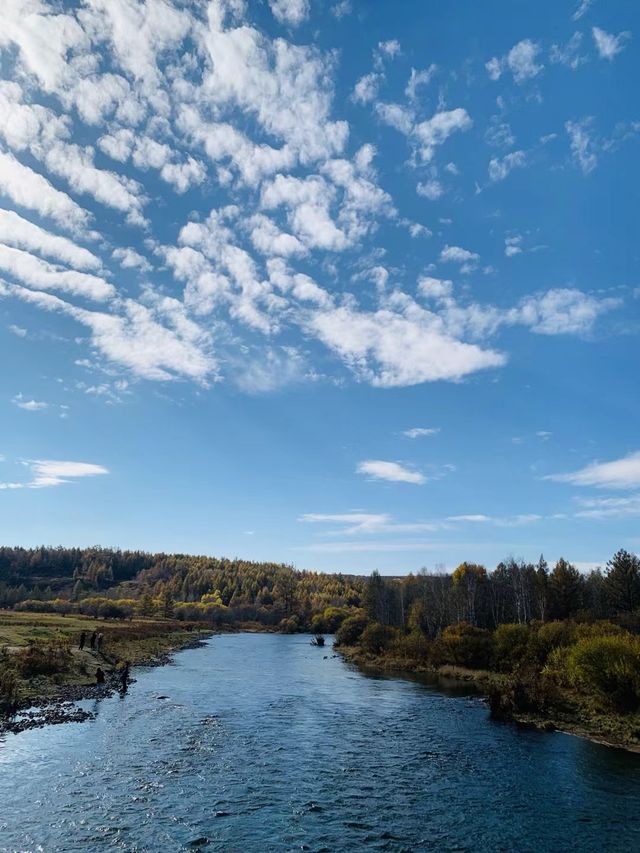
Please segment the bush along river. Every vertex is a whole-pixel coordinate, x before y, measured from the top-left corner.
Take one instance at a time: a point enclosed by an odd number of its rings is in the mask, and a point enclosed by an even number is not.
[[[365,675],[333,652],[330,643],[318,649],[302,635],[242,634],[211,637],[202,647],[179,652],[167,667],[132,670],[136,680],[126,695],[80,702],[80,707],[96,713],[92,719],[0,736],[0,851],[174,851],[178,850],[263,851],[433,850],[438,851],[632,851],[640,848],[640,757],[559,733],[546,734],[491,721],[485,704],[461,685],[445,690],[416,680]]]

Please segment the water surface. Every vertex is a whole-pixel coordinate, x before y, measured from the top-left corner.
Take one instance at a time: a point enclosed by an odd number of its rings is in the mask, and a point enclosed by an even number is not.
[[[0,851],[175,851],[200,848],[209,851],[415,851],[632,851],[640,849],[640,757],[560,734],[543,734],[489,721],[487,709],[477,697],[453,695],[410,679],[365,677],[326,648],[313,648],[304,636],[245,634],[213,637],[204,647],[178,653],[172,666],[134,671],[137,681],[126,695],[88,704],[97,711],[96,720],[50,727],[0,738]]]

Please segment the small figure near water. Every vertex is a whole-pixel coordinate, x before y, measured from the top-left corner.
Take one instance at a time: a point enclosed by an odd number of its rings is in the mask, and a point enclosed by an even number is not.
[[[96,671],[96,685],[104,685],[105,683],[105,674],[101,667],[98,667]]]
[[[79,650],[83,650],[85,645],[86,639],[86,632],[82,631],[80,636],[79,645]]]
[[[129,675],[130,665],[127,660],[120,674],[121,688],[122,692],[126,692],[128,688]]]
[[[101,653],[101,651],[103,640],[103,636],[102,632],[101,632],[97,634],[96,641],[96,649],[98,653]]]
[[[324,636],[320,634],[316,634],[314,638],[310,641],[312,645],[323,647],[325,644],[325,640]]]
[[[97,631],[94,630],[91,636],[90,641],[90,646],[91,650],[95,650],[96,641],[97,637]]]

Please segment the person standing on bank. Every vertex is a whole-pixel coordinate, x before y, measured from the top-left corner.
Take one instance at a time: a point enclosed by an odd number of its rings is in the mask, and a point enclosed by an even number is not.
[[[127,660],[120,674],[121,688],[123,692],[126,692],[128,687],[129,675],[130,665]]]
[[[91,636],[90,641],[90,646],[91,650],[95,650],[96,641],[97,635],[97,631],[94,630]]]
[[[86,632],[82,631],[80,636],[79,645],[79,649],[83,651],[84,647],[86,640]]]

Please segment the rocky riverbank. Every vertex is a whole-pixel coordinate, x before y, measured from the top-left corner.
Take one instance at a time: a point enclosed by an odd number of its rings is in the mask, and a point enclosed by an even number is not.
[[[160,650],[147,651],[151,638],[122,644],[118,648],[119,654],[103,655],[75,648],[66,651],[67,659],[64,672],[53,672],[46,675],[23,679],[19,687],[19,697],[12,709],[0,714],[0,733],[16,733],[48,725],[83,721],[94,717],[96,713],[76,706],[79,701],[90,699],[98,700],[121,690],[121,664],[125,659],[134,667],[162,666],[172,661],[173,652],[200,646],[213,631],[168,631],[165,635],[153,635],[153,647],[163,646]],[[96,684],[93,671],[99,667],[104,671],[105,684]],[[5,655],[5,660],[11,661],[11,655]],[[132,676],[128,683],[136,682]],[[21,653],[19,648],[14,654]]]

